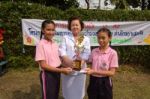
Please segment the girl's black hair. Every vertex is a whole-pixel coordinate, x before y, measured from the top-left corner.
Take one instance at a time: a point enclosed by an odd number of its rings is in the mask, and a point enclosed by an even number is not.
[[[97,32],[97,36],[100,32],[106,32],[108,36],[108,37],[112,37],[112,33],[111,32],[108,28],[104,27],[100,28]]]
[[[104,27],[100,28],[97,32],[97,36],[100,32],[104,32],[107,33],[108,37],[112,37],[112,33],[111,32],[108,28]],[[111,47],[111,41],[109,42],[110,44]]]
[[[50,20],[47,20],[43,21],[41,26],[41,30],[44,29],[45,28],[47,24],[53,24],[55,27],[55,25],[54,21]],[[40,40],[42,37],[43,34],[45,34],[41,31]]]
[[[81,32],[83,30],[84,26],[84,24],[82,20],[80,20],[82,19],[76,16],[72,16],[74,17],[70,17],[68,21],[68,30],[71,30],[71,22],[75,20],[79,20],[79,22],[81,26]]]

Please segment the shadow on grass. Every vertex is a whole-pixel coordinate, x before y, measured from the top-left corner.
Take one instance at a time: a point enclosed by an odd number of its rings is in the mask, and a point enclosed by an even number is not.
[[[13,92],[13,94],[12,99],[42,99],[41,95],[41,91],[40,90],[41,86],[37,84],[32,85],[30,87],[30,91],[29,92],[25,92],[21,90],[17,90]],[[61,96],[59,96],[59,99],[65,99]]]
[[[41,85],[35,84],[30,86],[30,91],[29,92],[25,92],[21,90],[17,90],[13,92],[12,99],[41,99],[40,86]]]

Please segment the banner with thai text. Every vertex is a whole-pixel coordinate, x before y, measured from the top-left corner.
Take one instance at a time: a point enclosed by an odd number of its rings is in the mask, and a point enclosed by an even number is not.
[[[88,36],[90,39],[91,46],[98,46],[97,40],[96,33],[100,28],[105,27],[106,27],[111,30],[112,34],[112,36],[111,45],[114,46],[133,45],[150,45],[150,22],[148,21],[138,21],[120,22],[113,22],[95,21],[84,21],[85,27],[83,31],[84,35]],[[41,23],[45,20],[33,19],[22,19],[22,24],[23,40],[23,44],[26,45],[34,46],[39,42],[41,33]],[[54,39],[59,45],[61,42],[62,36],[64,35],[68,35],[71,33],[67,28],[67,21],[63,21],[55,20],[54,21],[56,24],[56,34],[54,38]]]

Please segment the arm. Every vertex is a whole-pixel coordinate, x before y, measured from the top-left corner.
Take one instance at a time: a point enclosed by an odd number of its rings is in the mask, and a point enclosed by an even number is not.
[[[93,54],[93,50],[89,56],[89,57],[87,61],[86,59],[87,67],[92,67],[92,62]]]
[[[93,55],[93,49],[88,58],[88,60],[84,61],[87,63],[87,67],[90,67],[88,68],[92,67],[92,63]]]
[[[86,61],[88,60],[91,52],[90,40],[91,39],[87,38],[84,46],[85,47],[84,51],[82,55],[82,59]]]
[[[62,39],[62,42],[59,47],[59,52],[61,57],[66,56],[67,56],[67,51],[66,38],[64,36]]]
[[[70,69],[66,70],[58,68],[53,67],[48,65],[45,60],[47,60],[45,58],[45,54],[44,50],[43,45],[44,44],[40,43],[36,46],[36,50],[35,61],[37,61],[38,62],[42,69],[50,71],[59,72],[66,73],[70,71]]]
[[[113,76],[115,74],[116,68],[110,68],[110,70],[103,70],[95,71],[91,69],[87,68],[89,69],[85,69],[87,70],[87,74],[92,75],[96,75],[109,76]]]
[[[65,37],[62,38],[62,43],[60,44],[59,51],[62,62],[62,65],[65,67],[72,67],[73,66],[73,62],[67,55],[67,47],[66,42],[67,42]]]
[[[47,64],[46,63],[44,60],[40,60],[42,61],[38,61],[38,62],[42,69],[49,71],[56,72],[65,73],[63,74],[68,74],[72,72],[72,69],[68,67],[69,68],[55,68],[57,67],[50,66]]]
[[[72,60],[67,56],[62,56],[61,59],[62,59],[62,63],[63,67],[73,67],[73,60]]]

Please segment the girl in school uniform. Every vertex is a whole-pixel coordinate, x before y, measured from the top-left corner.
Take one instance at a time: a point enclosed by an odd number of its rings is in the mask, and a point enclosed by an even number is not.
[[[55,23],[53,21],[49,20],[44,20],[41,27],[41,33],[45,36],[39,42],[36,47],[36,51],[35,60],[36,61],[39,63],[41,69],[40,76],[42,91],[42,99],[58,99],[59,94],[60,82],[60,73],[68,74],[69,73],[73,70],[72,69],[68,67],[69,68],[60,68],[61,62],[59,57],[58,46],[52,39],[55,34]]]
[[[111,37],[112,37],[110,30],[106,28],[100,28],[97,33],[97,37],[99,45],[100,46],[94,49],[93,48],[89,61],[93,62],[92,63],[92,65],[91,69],[89,68],[86,69],[88,75],[89,73],[90,77],[90,80],[89,85],[87,90],[89,99],[112,99],[113,97],[112,90],[112,86],[111,75],[112,77],[115,73],[117,67],[118,69],[118,59],[117,52],[109,46],[109,42],[111,41]]]

